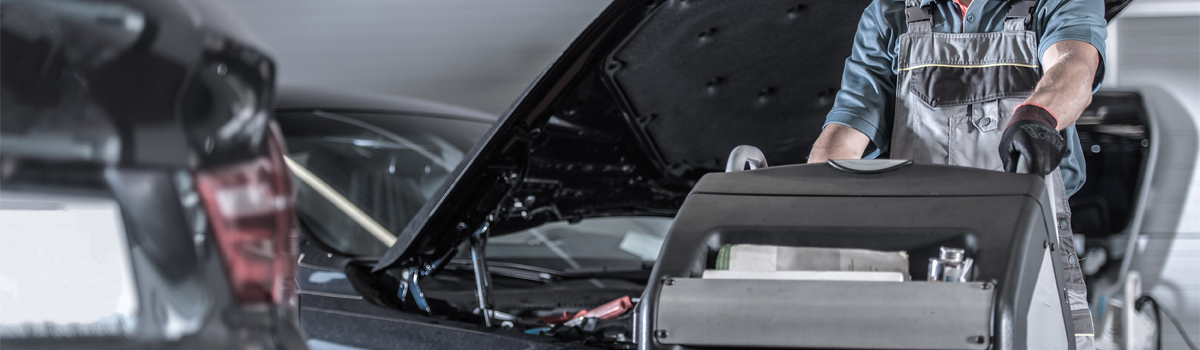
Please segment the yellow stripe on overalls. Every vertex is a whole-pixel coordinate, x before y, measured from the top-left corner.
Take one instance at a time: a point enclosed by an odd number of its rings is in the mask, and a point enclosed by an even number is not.
[[[935,67],[962,68],[980,68],[1004,66],[1012,66],[1038,69],[1039,65],[1031,65],[1015,63],[995,63],[997,64],[975,65],[962,65],[940,64],[925,64],[899,69],[899,71],[906,71],[920,68]]]

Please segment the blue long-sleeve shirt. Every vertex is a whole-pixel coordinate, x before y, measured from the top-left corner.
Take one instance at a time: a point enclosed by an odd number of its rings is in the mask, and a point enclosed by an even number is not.
[[[871,141],[866,157],[872,159],[888,149],[891,135],[892,116],[886,114],[894,103],[898,68],[896,64],[898,37],[906,31],[903,0],[875,0],[864,11],[859,23],[851,55],[846,61],[841,90],[837,93],[833,107],[827,116],[825,125],[832,123],[843,124],[864,133]],[[1065,40],[1077,40],[1092,44],[1100,53],[1101,61],[1093,82],[1093,89],[1098,88],[1103,78],[1106,32],[1103,0],[1042,0],[1034,13],[1030,28],[1037,34],[1039,59],[1052,44]],[[1003,30],[1005,17],[1013,1],[974,0],[964,15],[952,0],[923,0],[922,6],[932,5],[932,28],[934,32],[957,33],[995,32]],[[1084,184],[1085,168],[1082,148],[1075,127],[1071,126],[1061,132],[1068,143],[1068,153],[1060,165],[1068,195],[1075,193]]]

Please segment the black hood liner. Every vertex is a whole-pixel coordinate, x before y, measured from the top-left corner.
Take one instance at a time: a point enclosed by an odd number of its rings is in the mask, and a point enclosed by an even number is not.
[[[669,169],[680,175],[696,170],[703,172],[722,171],[730,150],[741,144],[753,145],[763,150],[771,165],[804,163],[831,107],[840,85],[845,58],[850,54],[858,20],[869,1],[797,1],[669,1],[657,10],[611,56],[606,67],[611,78],[627,100],[637,120]]]

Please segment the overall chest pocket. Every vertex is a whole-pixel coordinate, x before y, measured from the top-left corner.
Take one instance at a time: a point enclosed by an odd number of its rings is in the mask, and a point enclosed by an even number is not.
[[[1036,68],[1010,65],[947,66],[926,66],[912,69],[910,73],[909,86],[910,91],[931,107],[953,106],[978,103],[1009,98],[1025,98],[1031,94],[1040,77]]]
[[[899,69],[909,92],[932,108],[972,104],[1003,99],[1029,97],[1040,78],[1039,61],[1036,56],[1036,42],[1033,31],[1004,31],[987,33],[924,33],[920,35],[904,34],[900,39],[900,49],[906,51],[899,62]]]

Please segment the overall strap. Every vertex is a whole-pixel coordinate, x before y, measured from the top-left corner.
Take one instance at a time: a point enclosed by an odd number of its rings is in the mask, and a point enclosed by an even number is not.
[[[921,7],[922,0],[905,0],[905,13],[907,28],[907,32],[911,33],[924,32],[932,32],[932,17],[930,8]]]
[[[1026,30],[1031,22],[1032,14],[1035,10],[1038,2],[1037,0],[1020,0],[1013,2],[1010,11],[1006,14],[1005,23],[1005,30],[1012,30],[1021,31]]]

